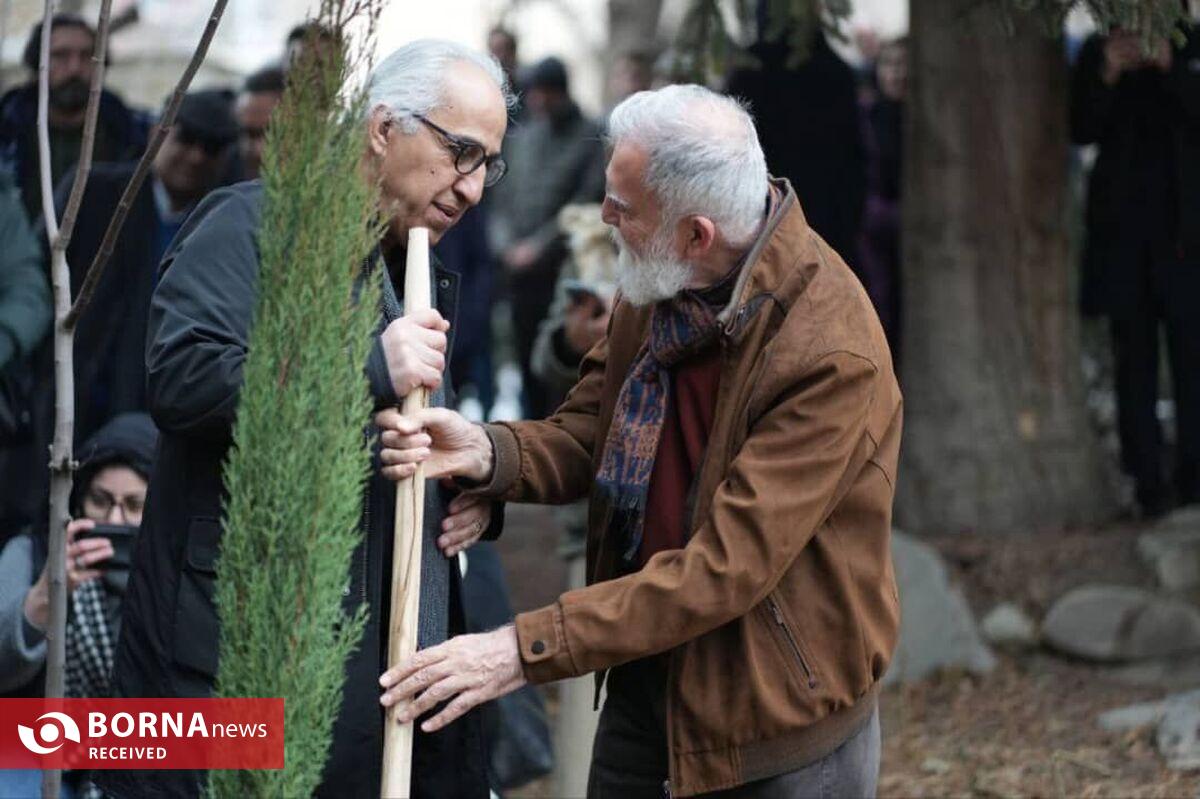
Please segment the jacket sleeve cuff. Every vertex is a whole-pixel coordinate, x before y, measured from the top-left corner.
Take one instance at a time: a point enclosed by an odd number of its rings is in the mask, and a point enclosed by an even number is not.
[[[376,409],[395,406],[401,403],[395,393],[388,368],[381,337],[376,337],[369,354],[366,369],[369,387]]]
[[[516,616],[515,623],[523,672],[531,683],[540,684],[576,676],[580,674],[573,661],[567,643],[564,630],[562,607],[558,603]]]
[[[493,467],[491,476],[487,481],[480,483],[473,483],[459,479],[458,483],[464,492],[484,496],[501,498],[510,490],[520,474],[520,451],[516,436],[510,428],[502,424],[487,424],[482,426],[491,443],[493,452]]]

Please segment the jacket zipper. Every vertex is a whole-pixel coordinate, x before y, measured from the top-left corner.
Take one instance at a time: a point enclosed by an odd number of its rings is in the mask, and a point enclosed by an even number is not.
[[[804,673],[809,689],[815,689],[817,684],[812,671],[803,655],[796,639],[787,625],[782,613],[774,597],[769,596],[767,601],[775,621],[783,633],[796,659]]]

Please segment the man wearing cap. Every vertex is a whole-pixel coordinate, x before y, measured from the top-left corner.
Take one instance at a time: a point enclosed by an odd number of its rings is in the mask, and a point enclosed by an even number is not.
[[[77,440],[84,440],[117,413],[146,410],[144,355],[146,319],[159,261],[192,208],[214,187],[225,169],[238,130],[229,93],[207,89],[185,95],[174,123],[153,163],[151,172],[136,196],[91,305],[80,320],[75,339]],[[72,296],[76,296],[100,245],[121,196],[137,165],[131,162],[96,164],[92,169],[67,257],[72,273]],[[63,211],[74,177],[73,170],[62,179],[55,194],[60,215]]]

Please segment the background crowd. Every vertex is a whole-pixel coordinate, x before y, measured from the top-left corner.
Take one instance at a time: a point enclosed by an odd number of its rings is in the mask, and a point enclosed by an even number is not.
[[[1082,265],[1082,312],[1109,319],[1122,467],[1136,486],[1137,512],[1150,518],[1200,499],[1200,324],[1188,308],[1197,265],[1185,262],[1183,238],[1200,236],[1200,150],[1183,133],[1184,107],[1200,108],[1200,98],[1179,92],[1173,77],[1181,67],[1166,46],[1148,53],[1131,37],[1118,33],[1073,45],[1070,127],[1075,144],[1092,146]],[[503,145],[509,173],[437,245],[436,256],[460,276],[460,320],[449,370],[465,414],[478,419],[546,417],[569,390],[582,355],[603,335],[613,294],[613,246],[595,208],[604,194],[605,120],[587,115],[573,97],[570,70],[558,57],[522,64],[517,36],[498,27],[481,44],[497,58],[522,96]],[[144,351],[147,313],[160,259],[191,210],[214,188],[258,177],[267,127],[301,49],[324,42],[324,32],[301,25],[290,33],[277,55],[237,86],[188,92],[114,249],[111,265],[75,335],[76,449],[80,459],[67,542],[72,605],[68,693],[102,696],[118,629],[121,576],[140,517],[157,434],[146,412]],[[793,183],[809,223],[854,267],[881,318],[896,360],[903,365],[901,224],[904,118],[908,56],[905,39],[858,38],[865,62],[851,67],[818,32],[805,62],[794,64],[785,43],[761,41],[750,48],[756,63],[732,70],[718,82],[751,105],[771,172]],[[38,695],[45,657],[47,454],[53,418],[51,315],[36,136],[38,28],[33,29],[23,56],[30,80],[0,97],[0,561],[0,696]],[[135,109],[107,89],[101,98],[94,164],[68,256],[74,295],[99,249],[111,215],[155,124],[155,111]],[[88,21],[59,14],[51,30],[49,119],[55,203],[61,213],[78,158],[96,35]],[[496,789],[509,787],[549,769],[551,757],[537,694],[530,691],[506,699],[493,721],[502,734],[493,754]],[[467,610],[479,630],[511,617],[496,552],[484,544],[470,552]],[[613,105],[632,93],[679,80],[674,53],[614,53],[607,96]],[[1164,331],[1175,423],[1169,436],[1160,427],[1160,338]],[[561,555],[579,565],[584,527],[577,508],[564,510]],[[96,523],[110,534],[87,537]]]

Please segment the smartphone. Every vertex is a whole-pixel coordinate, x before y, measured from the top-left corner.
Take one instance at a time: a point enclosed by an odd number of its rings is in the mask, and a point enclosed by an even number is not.
[[[108,588],[117,593],[123,595],[127,584],[133,549],[139,528],[134,526],[124,525],[96,524],[92,529],[80,531],[76,536],[76,541],[91,538],[108,538],[113,547],[114,553],[110,559],[94,564],[93,567],[103,570],[103,581]]]

